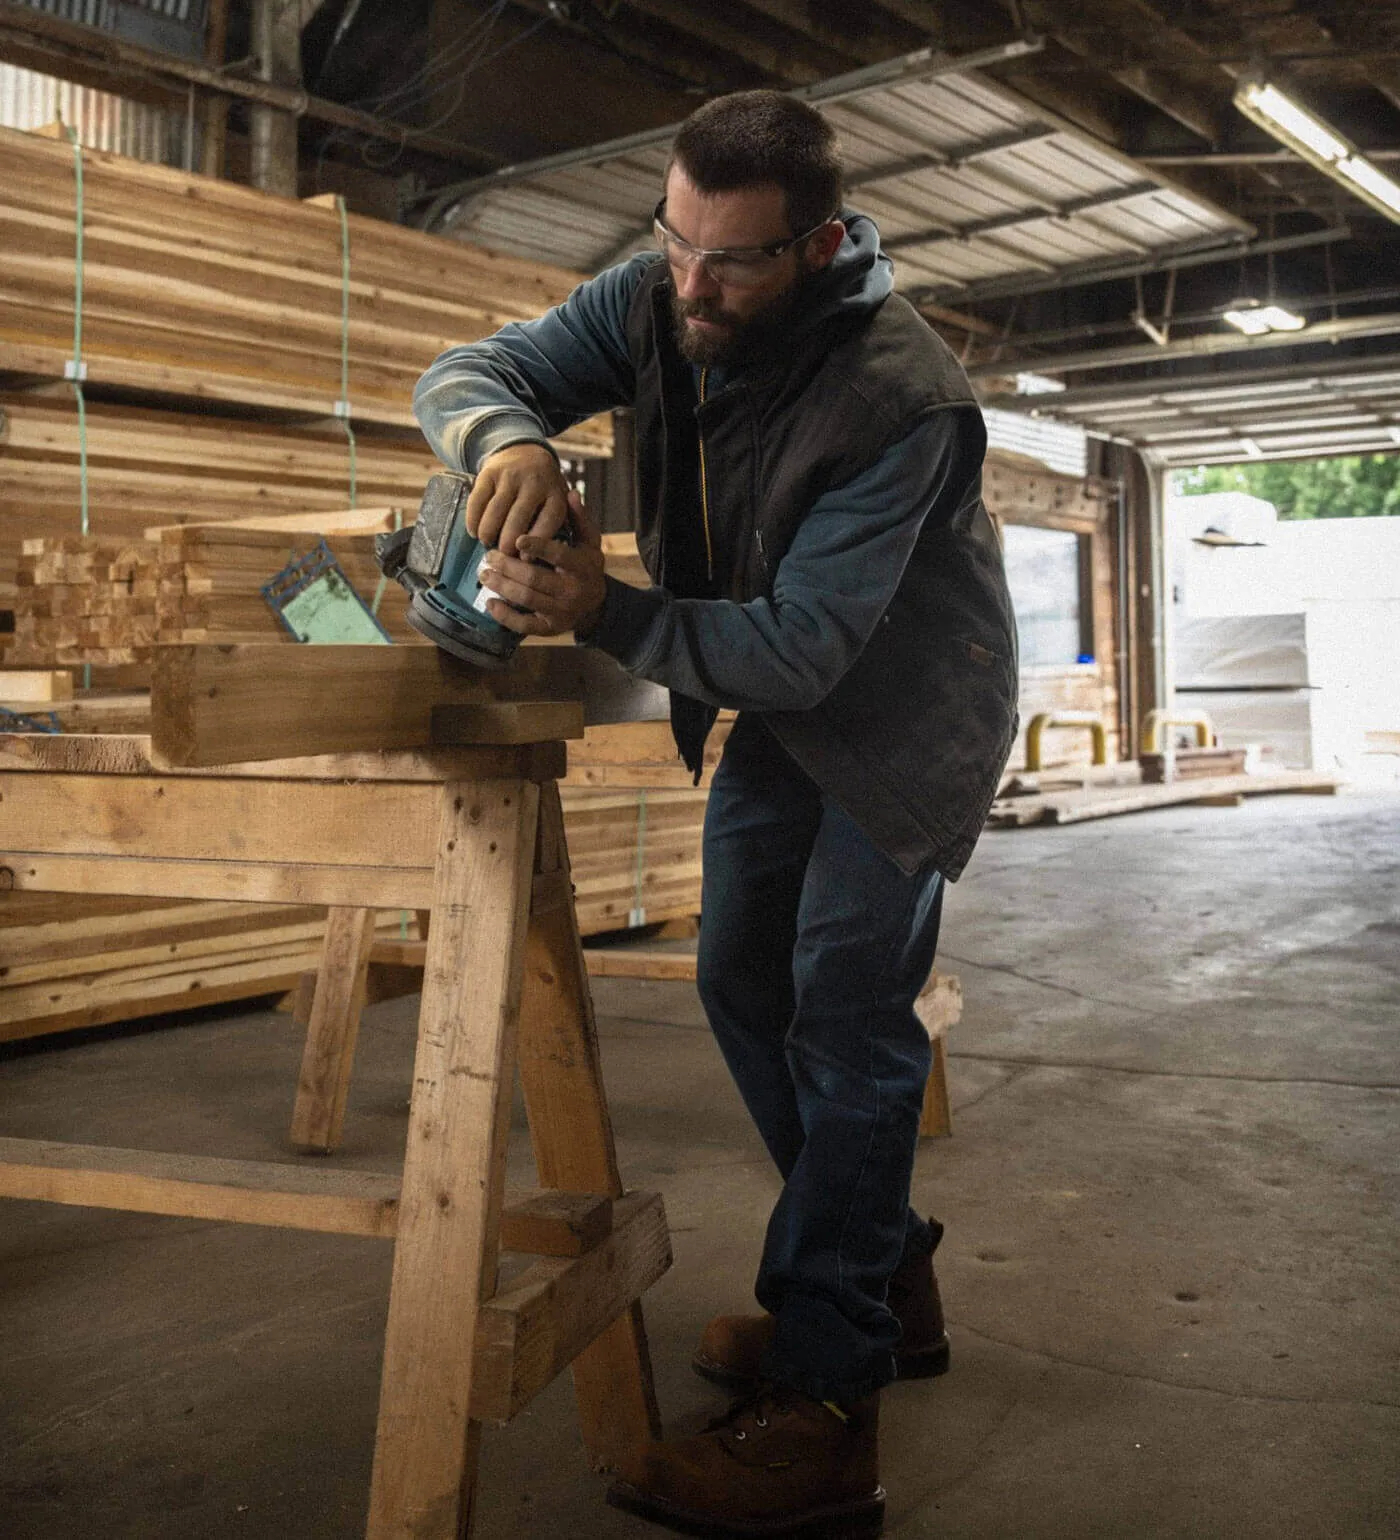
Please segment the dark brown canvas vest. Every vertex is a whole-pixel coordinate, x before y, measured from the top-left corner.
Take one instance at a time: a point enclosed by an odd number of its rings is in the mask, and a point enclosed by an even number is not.
[[[820,496],[852,481],[934,412],[956,412],[959,428],[985,446],[985,429],[965,374],[947,347],[902,298],[893,295],[871,311],[818,327],[784,356],[743,372],[698,406],[692,370],[673,340],[669,270],[659,261],[643,279],[629,309],[627,331],[635,374],[639,550],[655,583],[667,588],[667,549],[682,521],[701,518],[694,443],[703,432],[716,596],[744,602],[771,596],[774,575],[802,520]],[[800,766],[905,870],[932,863],[952,881],[961,873],[980,832],[1016,734],[1016,642],[998,538],[981,500],[979,476],[952,517],[926,521],[895,594],[862,654],[825,700],[810,710],[765,713],[763,719]]]

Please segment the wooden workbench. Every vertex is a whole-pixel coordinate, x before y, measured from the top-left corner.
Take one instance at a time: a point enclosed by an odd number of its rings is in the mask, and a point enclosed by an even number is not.
[[[468,1531],[480,1423],[513,1416],[564,1367],[573,1364],[585,1447],[601,1466],[658,1430],[639,1297],[671,1261],[661,1198],[621,1192],[574,912],[556,779],[565,771],[562,742],[348,753],[197,768],[158,768],[147,737],[0,735],[0,885],[17,889],[330,905],[337,944],[356,956],[373,938],[358,917],[378,907],[431,910],[403,1180],[302,1164],[265,1164],[0,1139],[0,1195],[385,1237],[395,1246],[367,1536],[372,1540],[452,1540]],[[542,1192],[510,1196],[502,1190],[513,1066],[519,1065]],[[541,1258],[497,1293],[498,1250],[535,1251]],[[343,1100],[349,1060],[320,1065],[322,1103]],[[335,1010],[357,1018],[353,1000]]]

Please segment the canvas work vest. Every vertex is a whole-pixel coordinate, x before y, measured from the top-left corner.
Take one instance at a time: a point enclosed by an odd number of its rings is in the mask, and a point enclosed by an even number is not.
[[[669,270],[659,262],[642,280],[629,309],[626,335],[635,371],[639,551],[655,584],[668,589],[668,555],[701,517],[696,445],[702,435],[716,597],[745,602],[772,596],[775,573],[804,518],[821,495],[852,482],[933,413],[955,412],[958,429],[985,447],[985,429],[966,376],[949,349],[902,298],[894,294],[870,310],[815,327],[785,355],[734,376],[699,404],[691,365],[679,353],[672,328]],[[926,519],[898,588],[860,656],[827,697],[810,710],[763,713],[764,722],[804,771],[856,821],[873,842],[908,872],[930,863],[952,881],[961,873],[978,838],[1017,732],[1015,628],[997,533],[981,501],[979,475],[954,511]]]

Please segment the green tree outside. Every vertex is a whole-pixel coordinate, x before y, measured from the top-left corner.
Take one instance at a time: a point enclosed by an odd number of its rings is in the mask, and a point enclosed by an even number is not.
[[[1179,495],[1238,491],[1272,502],[1281,519],[1304,519],[1400,515],[1400,455],[1374,454],[1361,456],[1303,461],[1247,462],[1235,465],[1202,467],[1173,473],[1173,491]]]

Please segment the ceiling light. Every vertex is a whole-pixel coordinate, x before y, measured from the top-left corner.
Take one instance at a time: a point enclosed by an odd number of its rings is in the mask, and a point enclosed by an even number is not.
[[[1240,300],[1221,314],[1223,319],[1247,335],[1259,336],[1272,332],[1301,330],[1306,324],[1304,318],[1276,304],[1261,305],[1255,300]]]
[[[1055,393],[1062,392],[1067,388],[1063,381],[1032,372],[1019,372],[1015,377],[1017,393],[1024,395]]]
[[[1319,119],[1271,85],[1249,81],[1238,91],[1235,98],[1236,106],[1276,137],[1284,137],[1311,151],[1316,156],[1328,161],[1337,161],[1349,154],[1351,146]]]
[[[1393,217],[1400,213],[1400,185],[1363,157],[1352,154],[1339,162],[1336,168],[1340,175],[1374,200],[1379,201]]]
[[[1243,81],[1237,89],[1233,101],[1239,110],[1284,145],[1391,219],[1400,222],[1400,184],[1380,170],[1345,138],[1274,85],[1257,79]]]

